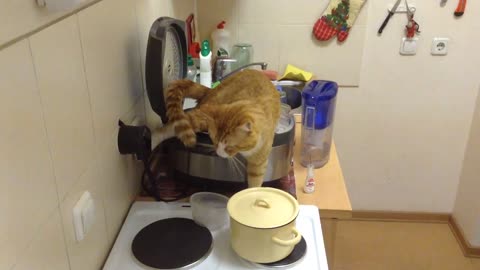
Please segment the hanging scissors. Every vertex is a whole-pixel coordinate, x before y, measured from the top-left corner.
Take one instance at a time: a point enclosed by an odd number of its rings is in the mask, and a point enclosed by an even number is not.
[[[416,11],[416,8],[414,7],[409,8],[408,2],[409,1],[405,0],[405,4],[407,9],[407,17],[408,21],[406,27],[406,37],[408,38],[412,38],[414,37],[416,33],[420,33],[419,28],[420,30],[420,26],[414,19],[414,15]]]

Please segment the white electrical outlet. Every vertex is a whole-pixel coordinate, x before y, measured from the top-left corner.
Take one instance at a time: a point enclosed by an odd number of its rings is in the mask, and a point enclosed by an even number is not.
[[[95,221],[95,208],[94,201],[89,191],[85,191],[84,193],[76,204],[73,209],[73,218],[76,240],[78,241],[82,241],[94,223]]]
[[[433,55],[447,55],[448,51],[448,46],[449,38],[434,38],[432,42],[431,53]]]
[[[400,54],[405,55],[415,55],[417,51],[418,39],[418,38],[414,37],[416,38],[403,38],[401,43],[400,50]]]

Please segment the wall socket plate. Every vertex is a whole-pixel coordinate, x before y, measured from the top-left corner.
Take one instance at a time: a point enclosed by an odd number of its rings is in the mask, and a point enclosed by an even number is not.
[[[418,40],[420,40],[416,37],[412,38],[408,38],[404,37],[402,40],[400,48],[400,54],[403,55],[415,55],[417,51],[418,44]]]
[[[431,50],[431,54],[434,55],[447,55],[448,51],[448,48],[449,38],[434,38],[432,42]]]
[[[81,197],[75,205],[73,209],[73,220],[76,240],[79,242],[83,240],[95,222],[95,203],[89,191],[85,191]]]

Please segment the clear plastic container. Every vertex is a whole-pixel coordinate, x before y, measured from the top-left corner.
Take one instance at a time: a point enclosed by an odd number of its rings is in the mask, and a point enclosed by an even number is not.
[[[254,54],[253,46],[250,44],[245,43],[241,43],[239,44],[235,44],[232,49],[231,56],[231,58],[235,59],[237,61],[234,63],[232,63],[232,70],[234,70],[244,66],[253,62]]]
[[[194,62],[192,57],[190,56],[192,55],[188,55],[187,62],[188,65],[187,70],[187,79],[193,81],[193,82],[197,82],[197,69]]]
[[[338,86],[335,82],[316,80],[307,85],[302,92],[303,104],[302,118],[301,149],[301,164],[305,167],[312,163],[315,168],[323,167],[329,161],[330,151],[332,140],[333,124]]]
[[[194,82],[198,82],[197,77],[198,72],[193,59],[190,54],[188,54],[187,59],[187,66],[188,64],[187,71],[187,79],[192,81]],[[183,108],[184,110],[193,108],[197,105],[197,101],[195,99],[189,98],[185,98]]]
[[[193,194],[190,198],[190,202],[192,210],[192,217],[195,222],[200,225],[206,227],[211,231],[215,231],[229,225],[229,215],[227,209],[227,205],[229,198],[223,195],[215,193],[207,192],[200,192]]]

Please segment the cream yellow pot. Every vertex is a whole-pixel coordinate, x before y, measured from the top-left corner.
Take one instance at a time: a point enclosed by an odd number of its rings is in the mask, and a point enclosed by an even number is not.
[[[241,257],[247,260],[258,263],[269,263],[281,260],[288,256],[292,251],[295,245],[299,243],[301,239],[301,235],[295,227],[295,221],[299,211],[299,207],[298,203],[294,197],[287,193],[278,189],[270,188],[250,188],[237,193],[230,198],[227,207],[230,216],[231,240],[231,244],[234,251]]]

